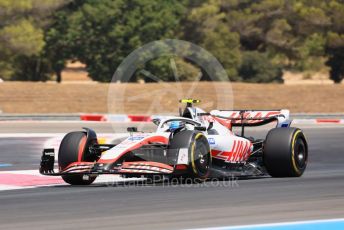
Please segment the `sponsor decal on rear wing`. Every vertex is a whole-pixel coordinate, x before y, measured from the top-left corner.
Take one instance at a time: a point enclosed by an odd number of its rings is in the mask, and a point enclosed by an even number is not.
[[[213,110],[209,112],[211,113],[198,114],[202,116],[206,115],[226,120],[231,120],[231,126],[258,126],[267,124],[273,122],[277,122],[277,127],[289,127],[291,123],[291,120],[289,120],[289,110],[283,109],[279,110]]]

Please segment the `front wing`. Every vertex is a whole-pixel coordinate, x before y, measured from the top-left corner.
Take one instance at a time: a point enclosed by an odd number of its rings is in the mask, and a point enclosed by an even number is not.
[[[143,161],[123,162],[120,164],[114,166],[111,164],[105,164],[94,162],[75,162],[71,164],[61,171],[54,169],[55,160],[55,156],[54,149],[44,149],[42,155],[39,172],[44,175],[56,176],[60,176],[74,174],[90,175],[111,174],[134,174],[138,175],[151,174],[172,174],[179,173],[184,171],[188,168],[186,164],[178,164],[178,157],[175,163],[177,163],[172,165],[164,163],[152,161]]]

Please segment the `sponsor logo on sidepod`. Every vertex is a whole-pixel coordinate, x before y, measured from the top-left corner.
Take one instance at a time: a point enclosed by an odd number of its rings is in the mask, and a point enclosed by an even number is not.
[[[136,141],[144,139],[144,136],[131,136],[133,137],[129,137],[128,140],[132,141]]]
[[[208,138],[208,142],[210,145],[214,145],[215,143],[215,139],[213,138]]]

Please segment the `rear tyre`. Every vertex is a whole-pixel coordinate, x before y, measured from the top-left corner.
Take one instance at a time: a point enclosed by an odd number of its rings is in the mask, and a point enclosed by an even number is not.
[[[60,145],[58,156],[58,164],[60,171],[65,169],[69,164],[76,162],[85,161],[92,162],[91,156],[89,154],[86,148],[88,146],[86,133],[82,132],[71,132],[66,135],[63,139]],[[94,182],[96,178],[95,176],[75,175],[63,175],[62,178],[66,183],[73,185],[89,185]]]
[[[273,177],[300,177],[304,172],[306,168],[308,159],[308,147],[306,139],[303,133],[300,129],[296,128],[276,128],[269,131],[266,138],[264,146],[264,164],[269,174]]]

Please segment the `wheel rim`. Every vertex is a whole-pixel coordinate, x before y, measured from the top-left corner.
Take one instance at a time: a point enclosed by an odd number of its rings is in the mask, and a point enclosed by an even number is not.
[[[307,162],[307,152],[305,144],[302,138],[298,138],[296,142],[295,149],[294,148],[295,154],[295,160],[298,167],[298,168],[302,169],[306,166]]]
[[[195,153],[195,163],[197,170],[198,171],[200,175],[206,175],[209,169],[209,164],[210,160],[209,158],[210,154],[207,147],[204,143],[199,141],[200,142],[196,142],[195,150],[194,155]]]

